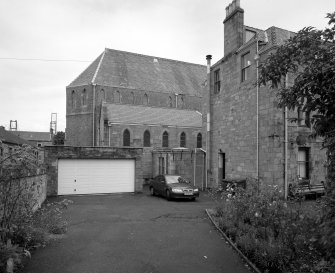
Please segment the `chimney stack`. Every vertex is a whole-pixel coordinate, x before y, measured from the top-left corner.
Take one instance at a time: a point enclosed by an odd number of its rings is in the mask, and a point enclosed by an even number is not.
[[[243,44],[243,39],[244,17],[244,10],[240,6],[240,0],[235,0],[226,7],[226,17],[223,23],[224,23],[224,56],[237,49]]]

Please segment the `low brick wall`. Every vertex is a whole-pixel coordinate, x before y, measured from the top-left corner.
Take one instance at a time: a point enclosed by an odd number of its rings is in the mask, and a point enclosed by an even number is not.
[[[47,196],[56,196],[58,193],[58,160],[61,159],[135,159],[135,192],[143,192],[143,167],[142,169],[143,161],[143,148],[128,148],[106,147],[85,147],[63,146],[45,146],[45,162],[47,178]]]

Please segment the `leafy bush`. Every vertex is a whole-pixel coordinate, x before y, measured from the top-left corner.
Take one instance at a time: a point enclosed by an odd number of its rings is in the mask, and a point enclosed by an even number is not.
[[[218,220],[220,228],[231,238],[246,256],[265,272],[332,272],[331,265],[335,265],[331,260],[327,261],[324,260],[326,250],[321,242],[322,234],[322,230],[320,226],[322,222],[322,214],[304,210],[304,206],[298,204],[285,202],[281,199],[282,195],[277,187],[262,185],[261,190],[256,189],[257,182],[249,180],[247,190],[238,187],[234,188],[229,185],[226,191],[213,194],[217,203],[216,216]],[[322,211],[323,207],[322,201],[317,205],[321,207],[317,212]]]

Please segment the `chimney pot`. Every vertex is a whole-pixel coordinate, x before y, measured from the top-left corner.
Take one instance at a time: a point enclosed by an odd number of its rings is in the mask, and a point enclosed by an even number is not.
[[[240,7],[240,0],[236,0],[236,7]]]
[[[232,3],[232,11],[235,10],[236,6],[236,0],[234,0]]]
[[[206,55],[206,60],[211,60],[212,59],[212,55]]]

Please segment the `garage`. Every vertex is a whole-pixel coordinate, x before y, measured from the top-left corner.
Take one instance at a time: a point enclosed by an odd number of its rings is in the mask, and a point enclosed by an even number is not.
[[[89,194],[111,193],[128,192],[135,192],[135,160],[129,159],[58,159],[58,195]]]

